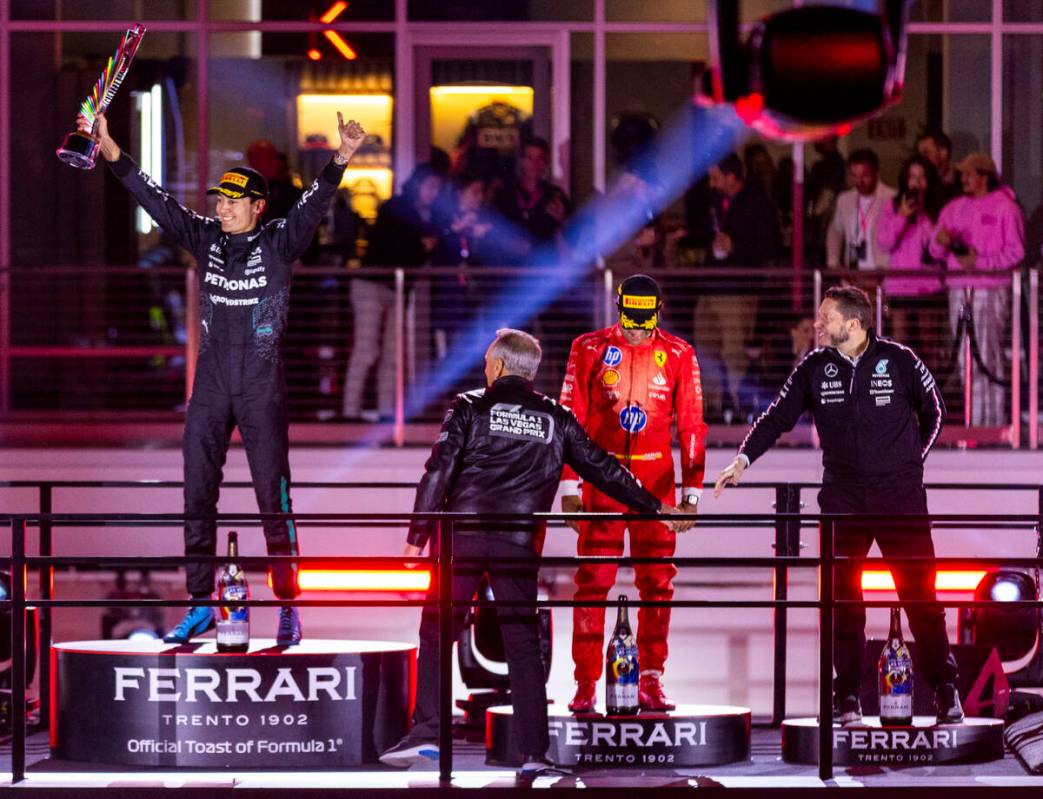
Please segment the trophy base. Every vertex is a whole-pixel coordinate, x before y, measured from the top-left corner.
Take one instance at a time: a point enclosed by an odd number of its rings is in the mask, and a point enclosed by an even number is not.
[[[61,146],[56,149],[56,154],[61,161],[73,167],[81,169],[91,169],[95,168],[99,147],[98,143],[81,132],[70,132],[65,138]]]

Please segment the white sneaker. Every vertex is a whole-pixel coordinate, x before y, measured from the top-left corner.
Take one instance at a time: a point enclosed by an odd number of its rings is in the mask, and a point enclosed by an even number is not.
[[[438,745],[432,742],[414,742],[404,738],[401,742],[383,753],[379,759],[383,764],[397,768],[407,768],[417,764],[438,762],[439,756],[439,750]]]

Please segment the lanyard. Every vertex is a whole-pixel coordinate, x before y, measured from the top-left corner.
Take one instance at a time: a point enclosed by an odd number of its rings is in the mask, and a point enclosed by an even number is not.
[[[858,216],[858,222],[861,233],[860,240],[864,241],[867,239],[869,218],[872,213],[876,200],[875,195],[863,215],[862,204],[860,200],[856,200],[856,209]]]

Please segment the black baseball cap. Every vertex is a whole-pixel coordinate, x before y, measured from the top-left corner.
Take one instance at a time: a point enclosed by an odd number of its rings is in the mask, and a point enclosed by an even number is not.
[[[658,323],[658,315],[662,306],[661,291],[656,281],[647,275],[639,274],[626,278],[617,288],[617,308],[619,312],[621,326],[627,329],[641,329],[654,330]]]
[[[269,196],[267,182],[261,173],[249,167],[236,167],[223,174],[218,185],[208,189],[207,194],[220,194],[228,198],[237,199],[244,197],[248,197],[252,199],[265,199]]]

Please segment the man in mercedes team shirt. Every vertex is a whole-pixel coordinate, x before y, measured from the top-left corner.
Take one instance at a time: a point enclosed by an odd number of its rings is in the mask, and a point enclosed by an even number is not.
[[[803,413],[810,410],[822,443],[824,474],[819,499],[820,512],[834,514],[927,514],[926,494],[923,483],[923,463],[940,431],[945,411],[940,391],[930,372],[912,350],[896,342],[877,337],[871,326],[874,313],[867,294],[856,287],[830,287],[819,309],[815,326],[820,345],[798,364],[770,407],[754,422],[733,462],[720,473],[714,490],[717,497],[727,485],[737,485],[746,469],[796,423]],[[861,600],[861,563],[842,559],[865,557],[875,539],[884,557],[935,557],[929,522],[916,520],[876,523],[864,521],[840,522],[835,525],[835,599]],[[918,646],[918,665],[936,693],[938,723],[959,723],[964,715],[956,689],[957,667],[947,639],[943,607],[936,603],[906,607],[910,627]],[[834,612],[834,720],[846,725],[862,722],[859,695],[865,648],[865,608],[843,604]],[[893,562],[892,569],[900,601],[935,600],[933,563],[927,561]]]

